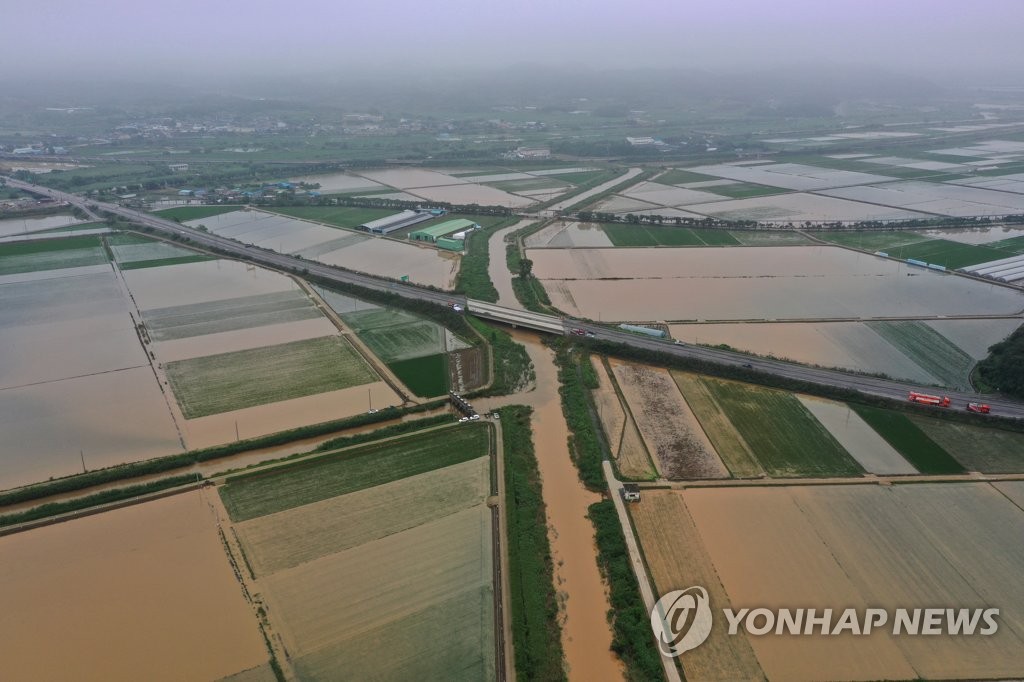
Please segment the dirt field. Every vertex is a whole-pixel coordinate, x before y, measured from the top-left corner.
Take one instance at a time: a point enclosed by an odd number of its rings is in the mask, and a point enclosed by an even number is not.
[[[266,664],[268,655],[253,613],[225,555],[211,508],[198,491],[0,538],[0,637],[4,643],[4,678],[12,680],[214,680]]]
[[[1019,676],[1024,593],[1017,578],[1024,556],[1018,539],[1024,531],[1024,513],[987,484],[934,484],[924,485],[689,490],[681,494],[734,607],[900,608],[1000,606],[1001,628],[992,637],[917,636],[893,637],[888,630],[875,630],[870,636],[804,637],[762,636],[750,641],[769,679],[875,679],[1010,677]]]
[[[592,392],[602,426],[620,475],[629,479],[652,480],[658,477],[655,469],[634,421],[626,412],[612,382],[600,358],[592,355],[591,360],[601,386]]]
[[[486,358],[481,347],[462,349],[449,353],[449,362],[448,362],[450,385],[458,392],[470,390],[483,386],[487,380]]]
[[[717,452],[735,477],[756,477],[764,475],[764,470],[746,442],[733,425],[712,394],[696,375],[683,372],[672,372],[671,374],[684,398]]]
[[[701,426],[680,394],[667,370],[612,361],[612,369],[649,451],[653,454],[663,477],[673,480],[700,478],[727,478],[729,474]]]
[[[611,452],[614,456],[618,455],[622,437],[623,426],[626,420],[626,416],[620,401],[602,362],[600,357],[595,355],[590,358],[591,363],[599,383],[598,388],[592,390],[591,394],[598,412],[600,422]],[[620,461],[619,465],[620,471],[623,465]]]
[[[729,599],[680,494],[676,492],[651,490],[644,493],[641,503],[628,506],[654,583],[655,594],[660,595],[669,591],[699,585],[705,588],[715,609],[730,607]],[[684,672],[689,680],[759,680],[765,679],[746,635],[731,637],[727,635],[727,624],[723,618],[716,618],[709,640],[698,648],[684,654],[681,660]]]

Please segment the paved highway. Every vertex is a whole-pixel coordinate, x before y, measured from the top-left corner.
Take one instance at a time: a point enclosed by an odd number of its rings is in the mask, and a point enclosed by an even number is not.
[[[595,338],[727,366],[743,366],[768,374],[833,387],[856,390],[866,394],[902,400],[913,390],[947,395],[954,401],[952,409],[963,410],[967,402],[982,401],[991,405],[993,415],[1024,419],[1024,403],[969,393],[928,389],[914,384],[798,365],[774,360],[755,358],[740,353],[670,342],[591,323],[510,309],[470,301],[467,308],[472,311],[476,303],[482,316],[515,325],[555,333],[560,323],[564,334],[576,329],[588,332]],[[254,263],[284,270],[305,269],[308,273],[329,281],[355,285],[443,305],[454,303],[467,306],[465,297],[386,280],[251,246],[209,233],[197,231],[174,222],[143,212],[85,199],[79,196],[8,178],[9,186],[54,198],[87,209],[92,205],[166,234],[189,238],[194,245],[211,248]]]

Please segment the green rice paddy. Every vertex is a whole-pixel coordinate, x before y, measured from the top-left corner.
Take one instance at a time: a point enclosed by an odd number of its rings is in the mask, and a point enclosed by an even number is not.
[[[189,419],[332,391],[373,382],[378,377],[347,341],[337,335],[167,363],[166,370],[169,381],[185,417]]]

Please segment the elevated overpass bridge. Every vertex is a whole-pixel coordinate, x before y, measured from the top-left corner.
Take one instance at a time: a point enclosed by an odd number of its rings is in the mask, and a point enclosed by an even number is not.
[[[466,299],[466,310],[478,317],[504,323],[516,327],[522,327],[544,332],[562,335],[568,332],[564,318],[556,316],[509,308],[473,299]]]
[[[777,376],[899,400],[906,400],[909,392],[922,389],[919,385],[745,355],[735,352],[686,344],[635,334],[616,328],[573,319],[515,309],[352,271],[252,246],[210,233],[198,231],[155,215],[106,203],[91,201],[78,196],[6,177],[9,186],[64,201],[87,210],[92,206],[148,227],[165,236],[188,239],[189,246],[209,249],[249,262],[276,269],[307,273],[324,281],[355,285],[449,307],[458,304],[481,318],[541,332],[564,335],[580,329],[588,337],[723,366],[741,367]],[[967,402],[984,402],[991,405],[993,415],[1024,419],[1024,403],[1004,398],[934,389],[951,398],[955,409],[963,409]]]

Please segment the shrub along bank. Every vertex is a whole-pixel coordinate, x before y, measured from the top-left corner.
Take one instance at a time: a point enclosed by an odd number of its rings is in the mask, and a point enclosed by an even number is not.
[[[547,533],[547,519],[541,492],[541,480],[533,445],[530,421],[532,409],[522,406],[513,406],[500,409],[506,488],[510,597],[510,607],[517,679],[525,682],[565,680],[557,598],[553,580],[553,565]]]

